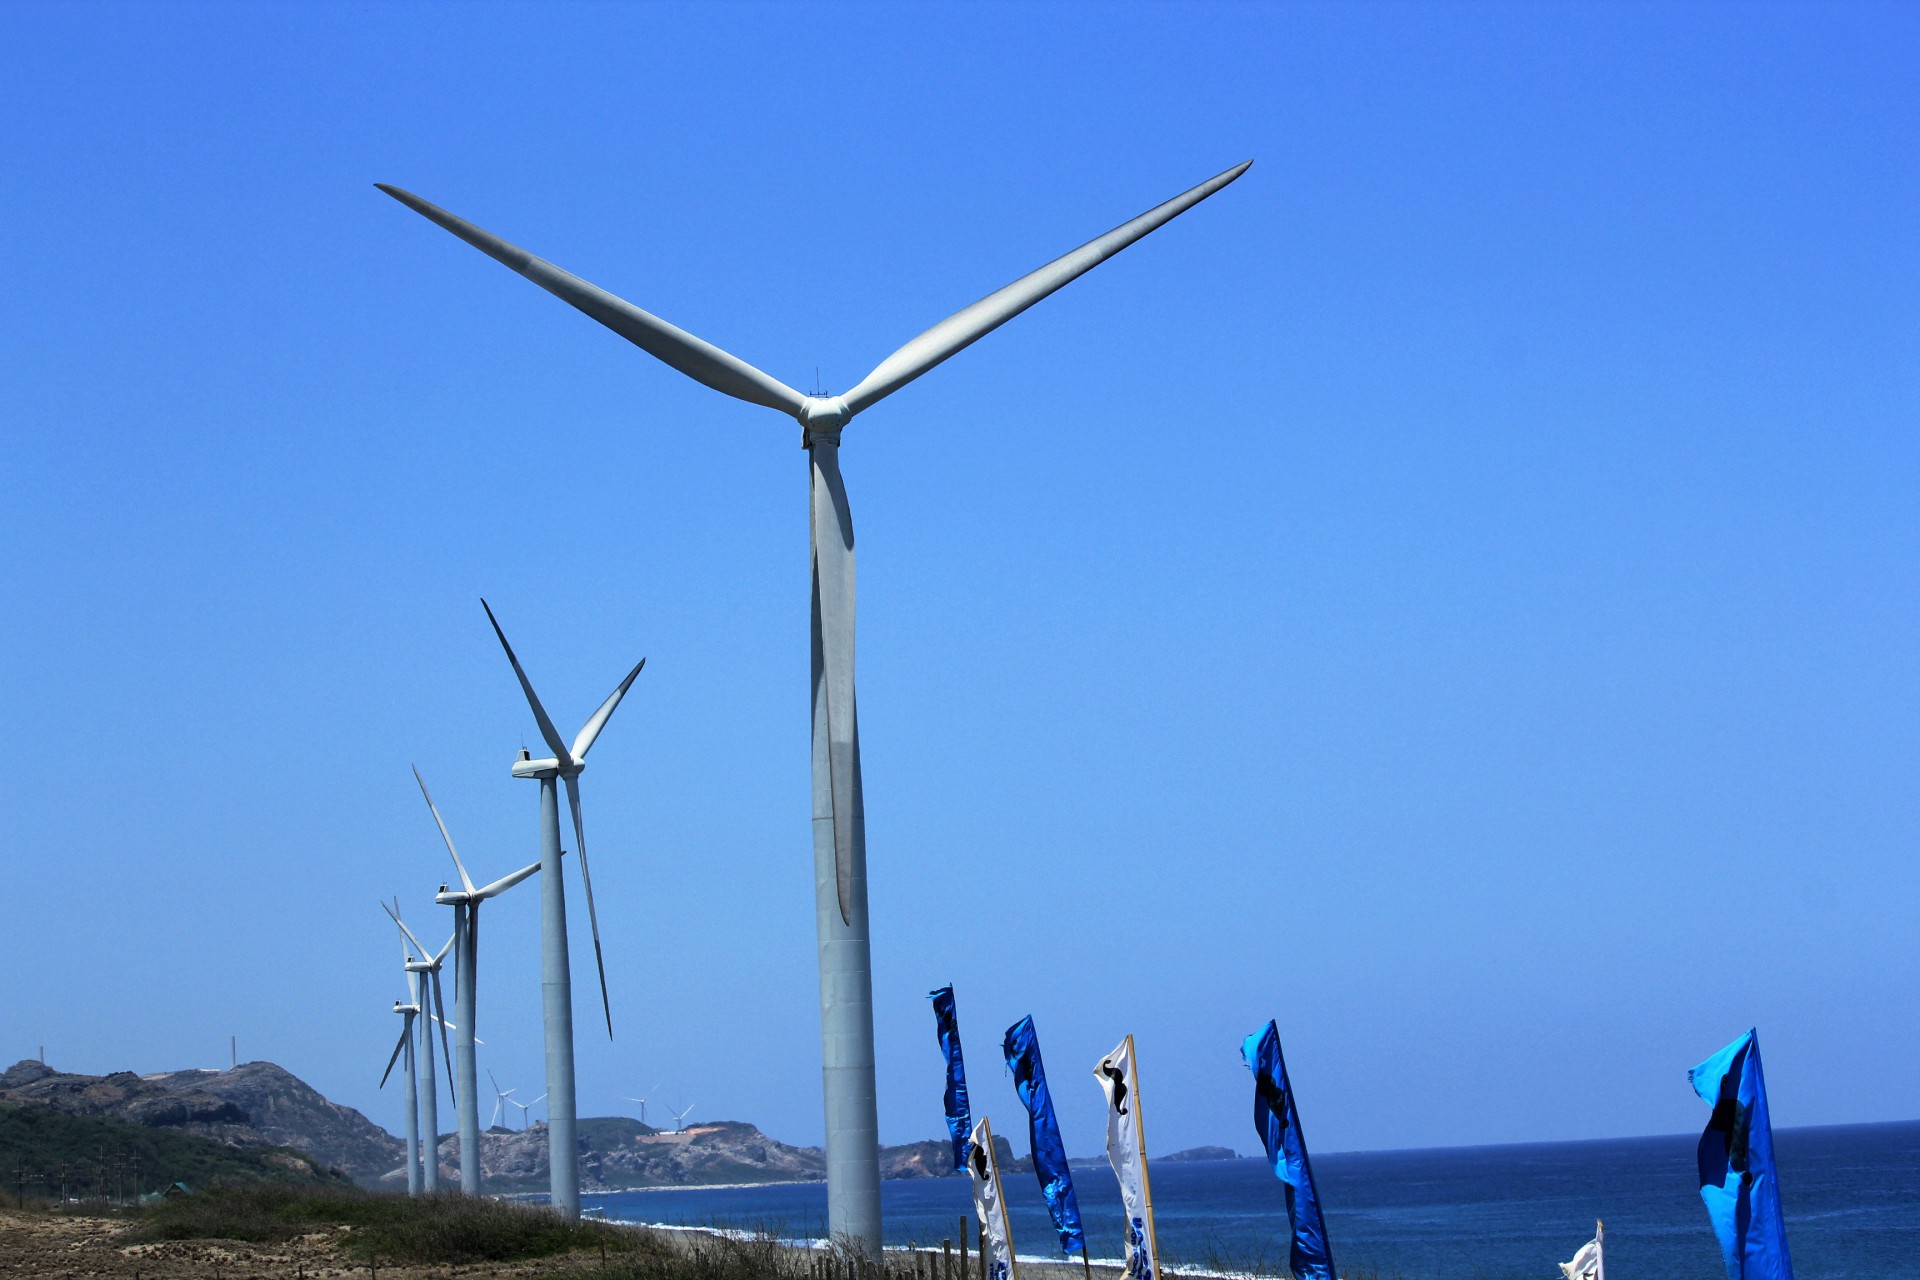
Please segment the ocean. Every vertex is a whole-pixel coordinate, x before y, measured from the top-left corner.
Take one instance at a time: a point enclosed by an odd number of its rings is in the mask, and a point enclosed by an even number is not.
[[[1335,1260],[1342,1276],[1383,1280],[1548,1280],[1591,1234],[1596,1217],[1606,1222],[1607,1262],[1611,1280],[1720,1280],[1725,1271],[1696,1186],[1693,1134],[1636,1139],[1325,1155],[1313,1161]],[[1920,1280],[1920,1122],[1776,1130],[1776,1156],[1797,1280]],[[1156,1163],[1151,1170],[1158,1242],[1166,1265],[1205,1271],[1285,1272],[1288,1232],[1282,1189],[1261,1159]],[[664,1189],[583,1197],[583,1204],[619,1221],[763,1231],[788,1239],[818,1239],[824,1232],[825,1186],[812,1183],[712,1189]],[[886,1242],[937,1245],[955,1234],[971,1203],[965,1177],[883,1183]],[[1075,1167],[1076,1190],[1094,1262],[1119,1260],[1122,1218],[1116,1182],[1103,1164]],[[1003,1175],[1017,1254],[1023,1258],[1061,1258],[1033,1176]]]

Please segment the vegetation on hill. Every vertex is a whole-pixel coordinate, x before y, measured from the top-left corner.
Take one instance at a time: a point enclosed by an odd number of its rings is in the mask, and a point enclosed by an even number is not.
[[[182,1181],[190,1186],[287,1184],[346,1185],[346,1179],[317,1165],[309,1156],[284,1148],[239,1148],[163,1128],[150,1128],[103,1116],[74,1115],[43,1107],[0,1103],[0,1175],[6,1192],[64,1201],[69,1198],[126,1199]]]
[[[545,1207],[464,1196],[456,1193],[413,1197],[372,1192],[346,1185],[304,1188],[286,1186],[224,1189],[171,1200],[147,1210],[135,1234],[147,1240],[235,1240],[259,1243],[285,1241],[320,1230],[344,1227],[337,1245],[350,1256],[361,1259],[458,1265],[488,1262],[508,1262],[590,1250],[619,1255],[660,1248],[644,1232],[595,1222],[566,1220]]]

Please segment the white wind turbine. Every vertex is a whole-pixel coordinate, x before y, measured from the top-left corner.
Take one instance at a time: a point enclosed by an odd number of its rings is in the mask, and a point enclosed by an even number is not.
[[[423,1052],[420,1070],[420,1119],[423,1135],[422,1186],[430,1194],[438,1190],[438,1132],[437,1093],[433,1054],[433,1027],[439,1025],[443,1059],[448,1065],[450,1092],[454,1086],[439,972],[453,946],[452,938],[436,953],[429,952],[399,917],[396,897],[394,906],[380,903],[401,932],[405,968],[413,984],[414,1002],[426,1016],[419,1020],[420,1039]],[[407,953],[408,942],[426,958],[417,960]]]
[[[848,421],[1095,266],[1238,178],[1252,161],[1223,172],[962,309],[899,348],[843,396],[806,396],[753,365],[407,191],[379,183],[379,189],[565,301],[674,369],[722,393],[797,418],[810,459],[812,590],[813,819],[830,1231],[877,1254],[882,1244],[863,805],[854,679],[855,538],[838,458],[841,434]]]
[[[685,1121],[687,1116],[694,1108],[694,1104],[690,1104],[683,1109],[672,1113],[675,1119],[675,1132],[684,1132],[686,1127]]]
[[[565,784],[575,834],[609,1036],[612,1028],[602,953],[585,844],[578,781],[590,749],[646,662],[642,658],[581,728],[571,746],[564,741],[542,705],[488,604],[481,602],[521,686],[542,735],[554,755],[548,759],[532,760],[524,749],[511,770],[513,777],[539,779],[542,823],[542,980],[546,1062],[549,1105],[548,1132],[551,1204],[567,1217],[579,1217],[579,1187],[571,991],[556,779]]]
[[[508,890],[541,870],[537,862],[480,888],[474,885],[416,766],[414,775],[458,873],[462,888],[452,891],[443,883],[434,901],[454,907],[454,978],[456,1013],[461,1023],[456,1038],[457,1055],[454,1068],[459,1086],[455,1097],[459,1138],[462,1191],[470,1196],[481,1194],[481,1179],[475,1045],[478,929],[481,903]]]
[[[626,1100],[637,1103],[640,1108],[639,1121],[646,1126],[646,1110],[648,1099],[643,1097],[624,1096]],[[649,1090],[650,1094],[658,1092],[660,1086],[657,1084]]]
[[[544,1093],[527,1103],[522,1103],[517,1100],[513,1100],[513,1104],[521,1109],[523,1118],[523,1132],[529,1127],[529,1114],[532,1106],[537,1104],[548,1096]],[[552,1110],[550,1106],[550,1120],[551,1122]],[[551,1135],[551,1126],[549,1122],[549,1132]]]
[[[496,1077],[488,1070],[489,1079],[496,1094],[496,1105],[488,1126],[489,1131],[498,1126],[506,1105],[513,1102],[512,1094],[516,1091],[512,1089],[503,1090],[499,1088]]]
[[[396,1061],[405,1058],[406,1114],[405,1125],[407,1156],[407,1179],[409,1195],[418,1195],[421,1189],[420,1138],[418,1096],[413,1034],[415,1019],[420,1010],[418,1005],[395,1001],[393,1012],[403,1016],[403,1026],[399,1039],[378,1087],[383,1089]]]

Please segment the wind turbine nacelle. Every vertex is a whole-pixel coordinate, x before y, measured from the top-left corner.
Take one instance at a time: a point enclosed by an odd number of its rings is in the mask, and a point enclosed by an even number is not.
[[[469,901],[470,896],[465,890],[450,890],[443,886],[434,899],[436,905],[448,905],[455,906],[462,905]]]
[[[515,760],[511,769],[512,776],[516,778],[541,778],[558,776],[561,770],[558,760],[554,758],[536,759],[523,759]]]

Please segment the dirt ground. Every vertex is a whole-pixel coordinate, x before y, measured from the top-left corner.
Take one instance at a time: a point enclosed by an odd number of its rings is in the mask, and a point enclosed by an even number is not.
[[[320,1232],[290,1242],[256,1245],[239,1242],[191,1241],[132,1244],[126,1238],[128,1224],[122,1220],[51,1214],[22,1213],[0,1208],[0,1278],[7,1280],[228,1280],[375,1280],[368,1263],[348,1263],[335,1246],[337,1231]],[[440,1280],[454,1275],[482,1280],[563,1276],[599,1259],[597,1255],[582,1255],[519,1263],[417,1266],[377,1265],[377,1280]]]
[[[130,1223],[124,1219],[27,1212],[0,1207],[0,1280],[387,1280],[446,1280],[449,1276],[485,1280],[552,1280],[580,1273],[600,1261],[597,1252],[513,1263],[405,1265],[347,1261],[336,1244],[343,1227],[319,1232],[287,1242],[271,1244],[203,1240],[130,1244]],[[1021,1280],[1122,1280],[1119,1268],[1097,1265],[1085,1272],[1078,1263],[1038,1264],[1022,1261]],[[689,1248],[697,1233],[667,1232],[655,1236],[672,1247]]]

